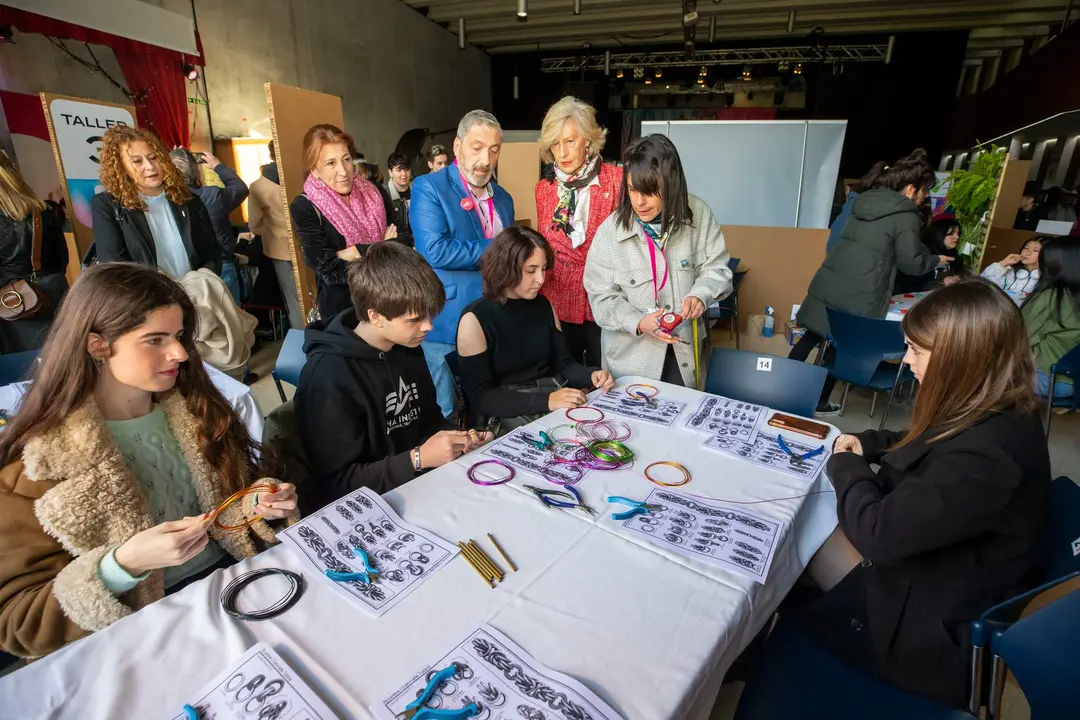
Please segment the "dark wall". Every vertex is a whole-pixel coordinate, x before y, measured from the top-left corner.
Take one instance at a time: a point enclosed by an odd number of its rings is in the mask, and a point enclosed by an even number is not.
[[[1011,72],[1000,76],[990,89],[957,100],[950,124],[947,147],[952,149],[972,147],[979,142],[1000,136],[1065,111],[1080,109],[1080,23],[1074,23],[1063,33],[1033,55],[1026,58]]]
[[[893,160],[922,145],[935,161],[945,146],[947,122],[952,106],[967,44],[967,31],[898,34],[891,63],[847,63],[843,74],[833,74],[831,67],[814,63],[803,68],[807,84],[807,105],[805,110],[785,110],[777,116],[787,119],[847,119],[849,123],[840,173],[846,177],[859,177],[879,159]],[[622,82],[598,73],[570,73],[542,74],[539,69],[541,53],[495,56],[492,63],[493,103],[495,114],[506,129],[538,129],[548,106],[571,91],[601,109],[601,119],[609,131],[608,158],[618,157],[613,143],[620,135],[622,112],[606,112],[609,93],[620,93]],[[852,38],[830,38],[829,43],[886,43],[887,37],[862,37]],[[519,78],[519,100],[513,100],[513,78],[516,72]],[[572,56],[572,50],[547,56]]]

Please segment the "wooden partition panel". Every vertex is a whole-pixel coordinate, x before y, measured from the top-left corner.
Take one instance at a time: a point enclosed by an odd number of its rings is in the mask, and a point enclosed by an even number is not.
[[[515,223],[537,230],[537,212],[535,198],[535,186],[540,177],[540,142],[507,142],[502,145],[498,171],[498,182],[511,196],[514,202],[515,216]]]
[[[1018,211],[1023,192],[1031,167],[1031,161],[1016,160],[1010,156],[1003,167],[1002,172],[994,202],[991,209],[990,226],[994,228],[1012,228]]]
[[[990,227],[988,234],[985,249],[979,269],[980,273],[989,265],[1002,259],[1010,254],[1019,252],[1024,243],[1038,234],[1033,231],[1015,230],[1010,227]]]
[[[306,319],[310,309],[316,305],[317,291],[315,277],[304,262],[301,247],[292,222],[289,205],[296,196],[302,193],[307,171],[302,158],[304,133],[313,125],[325,123],[344,128],[342,105],[340,97],[268,82],[265,89],[281,185],[282,196],[288,228],[295,277],[302,311]]]
[[[825,246],[830,232],[826,229],[766,227],[754,226],[723,226],[728,252],[741,260],[739,269],[749,271],[739,289],[740,321],[744,328],[750,315],[762,314],[766,305],[772,306],[776,314],[778,332],[782,332],[782,323],[786,321],[793,305],[803,302],[809,283],[825,258]]]

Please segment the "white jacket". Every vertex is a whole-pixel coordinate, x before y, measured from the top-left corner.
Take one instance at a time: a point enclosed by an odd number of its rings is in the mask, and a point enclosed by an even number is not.
[[[1021,266],[1017,269],[1013,267],[1005,267],[998,263],[992,263],[983,270],[981,277],[997,285],[1010,294],[1026,297],[1033,291],[1039,280],[1040,274],[1038,269],[1029,272]]]
[[[636,333],[639,321],[656,308],[649,247],[635,226],[629,228],[619,225],[613,213],[598,228],[587,257],[583,281],[596,322],[602,329],[602,349],[604,365],[616,378],[630,374],[660,380],[668,345]],[[666,242],[663,253],[656,252],[658,276],[662,277],[664,257],[668,264],[669,279],[659,294],[659,305],[669,307],[678,312],[686,295],[696,296],[708,308],[712,303],[727,296],[732,290],[732,273],[728,266],[729,256],[721,229],[707,204],[691,194],[688,201],[695,220],[692,225],[679,228]],[[695,387],[693,344],[678,343],[674,348],[685,387]],[[692,336],[690,323],[684,323],[676,334],[689,342]],[[702,328],[701,338],[708,337]]]
[[[195,306],[198,314],[198,330],[195,343],[203,361],[216,368],[236,378],[241,380],[255,340],[254,331],[257,325],[257,319],[236,305],[225,283],[218,275],[207,269],[201,269],[186,273],[179,281]]]

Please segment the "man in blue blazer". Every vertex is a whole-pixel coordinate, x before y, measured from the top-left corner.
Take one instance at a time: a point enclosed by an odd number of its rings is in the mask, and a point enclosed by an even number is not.
[[[453,148],[456,161],[439,171],[417,178],[413,185],[409,216],[417,251],[426,259],[442,282],[446,291],[446,308],[433,320],[433,327],[422,346],[444,416],[450,417],[456,404],[455,384],[444,356],[455,350],[457,327],[462,310],[482,295],[482,282],[479,270],[480,258],[497,233],[514,223],[513,199],[492,178],[497,167],[502,140],[502,129],[495,117],[483,110],[474,110],[465,115],[459,124]]]

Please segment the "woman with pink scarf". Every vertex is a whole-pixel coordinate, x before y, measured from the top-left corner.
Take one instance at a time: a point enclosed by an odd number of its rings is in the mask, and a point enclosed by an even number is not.
[[[294,228],[300,240],[304,259],[316,276],[318,291],[317,304],[320,318],[329,319],[352,306],[346,282],[346,270],[349,262],[360,258],[370,244],[397,237],[394,225],[387,227],[387,216],[381,193],[375,185],[354,174],[352,159],[353,138],[334,125],[320,124],[312,127],[304,134],[303,157],[308,174],[304,184],[304,192],[293,200],[290,207]]]

